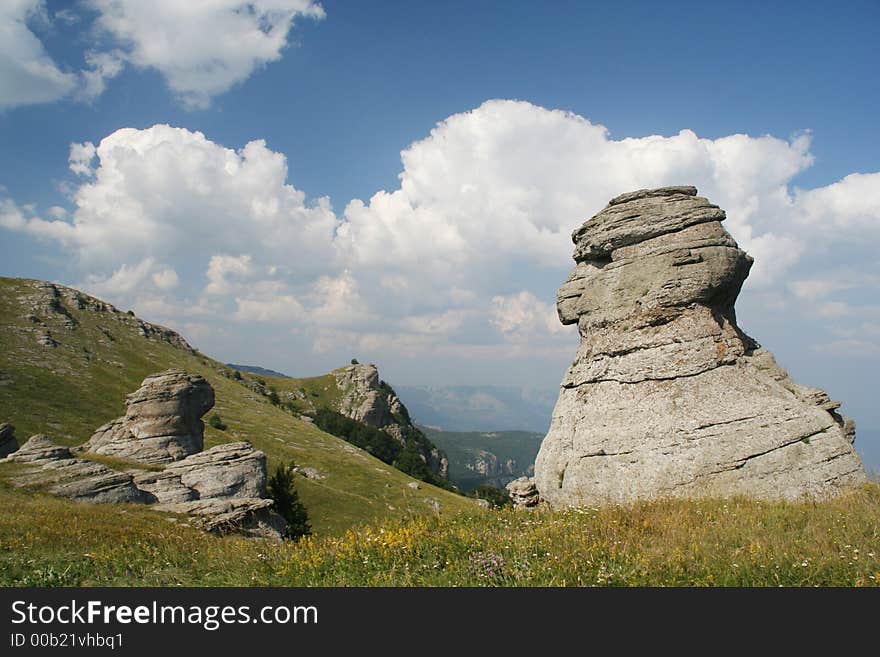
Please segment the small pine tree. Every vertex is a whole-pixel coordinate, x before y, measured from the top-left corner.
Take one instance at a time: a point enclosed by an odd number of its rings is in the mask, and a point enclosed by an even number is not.
[[[312,532],[308,520],[308,515],[304,505],[300,501],[294,485],[294,478],[295,466],[292,460],[289,464],[276,466],[275,473],[268,479],[268,495],[274,500],[274,508],[288,523],[286,538],[295,540]]]
[[[223,421],[218,413],[213,413],[208,420],[208,424],[212,427],[221,431],[226,431],[227,427]]]
[[[493,508],[501,508],[513,505],[512,501],[507,491],[490,485],[480,485],[471,491],[469,495],[474,498],[487,500]]]
[[[359,363],[358,359],[354,358],[352,358],[351,361],[351,365],[359,365]]]

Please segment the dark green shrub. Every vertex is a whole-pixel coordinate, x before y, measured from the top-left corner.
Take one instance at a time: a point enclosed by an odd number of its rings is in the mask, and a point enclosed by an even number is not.
[[[480,485],[470,492],[469,496],[479,499],[487,500],[493,508],[500,508],[512,505],[512,501],[507,491],[490,485]]]
[[[288,522],[288,529],[285,537],[293,540],[311,533],[311,529],[308,520],[308,515],[305,507],[299,499],[294,483],[295,464],[291,461],[288,465],[277,465],[274,474],[268,479],[267,490],[269,496],[274,502],[274,509]]]
[[[422,457],[415,443],[411,442],[406,445],[392,465],[397,468],[415,478],[426,481],[430,481],[432,474],[428,466]]]
[[[221,416],[217,413],[215,413],[210,416],[208,420],[208,424],[212,427],[221,431],[225,431],[228,427],[222,421]]]
[[[398,442],[385,432],[347,417],[337,412],[325,408],[318,410],[315,416],[315,423],[317,427],[326,432],[341,438],[367,451],[386,463],[393,464],[402,450],[402,446]]]

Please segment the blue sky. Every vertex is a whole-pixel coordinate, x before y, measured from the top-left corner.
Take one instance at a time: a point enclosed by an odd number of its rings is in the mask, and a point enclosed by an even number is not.
[[[52,279],[85,288],[151,320],[172,325],[213,356],[305,375],[325,371],[355,356],[377,362],[391,383],[557,385],[576,348],[576,336],[553,322],[554,291],[571,268],[569,232],[617,193],[656,184],[691,183],[729,212],[728,229],[759,261],[738,305],[741,325],[771,349],[800,382],[826,387],[859,423],[860,445],[880,467],[880,414],[875,405],[874,376],[880,357],[880,265],[873,246],[880,235],[880,132],[877,128],[880,3],[820,3],[358,2],[259,0],[244,11],[236,0],[203,3],[11,0],[0,9],[0,274]]]

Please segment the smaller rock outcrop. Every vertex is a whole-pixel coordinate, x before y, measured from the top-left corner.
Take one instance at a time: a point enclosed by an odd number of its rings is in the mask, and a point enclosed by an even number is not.
[[[326,475],[322,473],[314,467],[306,466],[294,466],[294,471],[306,478],[318,481],[326,479]]]
[[[202,376],[189,375],[182,371],[173,369],[146,377],[137,391],[127,396],[127,408],[124,416],[102,426],[82,447],[83,451],[128,459],[148,464],[161,464],[179,460],[201,451],[203,447],[204,425],[200,418],[214,406],[214,391]]]
[[[227,443],[202,452],[203,426],[200,418],[214,403],[214,389],[202,378],[175,369],[146,377],[138,391],[128,396],[126,416],[104,426],[85,444],[75,450],[85,456],[78,459],[70,448],[57,445],[43,434],[34,436],[8,456],[7,460],[28,466],[12,480],[17,485],[39,487],[61,497],[97,503],[148,503],[156,510],[190,515],[193,524],[215,533],[240,533],[248,536],[276,539],[284,538],[287,522],[272,509],[274,500],[267,498],[266,456],[246,442]],[[107,455],[132,461],[131,468],[121,471],[94,460],[101,457],[88,455]],[[0,428],[0,445],[7,445],[12,434],[11,425],[3,424]],[[161,470],[145,470],[141,464],[166,464]]]
[[[507,484],[506,488],[511,499],[515,509],[524,509],[536,507],[540,502],[540,497],[539,492],[532,478],[523,476],[518,478]]]
[[[333,371],[339,389],[344,393],[339,405],[339,412],[355,420],[374,427],[383,428],[395,423],[394,412],[400,413],[400,400],[389,391],[382,388],[377,367],[372,364],[366,365],[355,364]]]
[[[373,364],[353,364],[333,371],[337,387],[343,393],[338,405],[338,412],[352,419],[382,430],[402,445],[415,441],[418,446],[420,456],[432,472],[445,480],[448,476],[449,463],[446,454],[432,445],[413,424],[408,411],[391,386],[380,380],[377,367]]]
[[[158,505],[157,509],[170,512],[185,513],[193,518],[194,524],[207,531],[220,535],[234,533],[256,538],[264,538],[278,540],[284,537],[287,531],[287,522],[278,514],[272,510],[273,501],[269,499],[243,498],[211,498],[204,500],[197,500],[182,503]]]
[[[7,456],[7,461],[26,464],[31,466],[15,480],[17,484],[42,486],[52,494],[72,499],[97,503],[147,503],[150,497],[134,485],[131,474],[114,470],[100,463],[74,457],[69,448],[55,444],[45,435],[39,434],[32,437],[18,450]]]
[[[73,458],[70,449],[67,447],[57,445],[44,434],[37,434],[28,439],[17,451],[7,456],[7,460],[11,462],[26,463],[38,463],[43,464]]]
[[[0,459],[19,449],[19,445],[14,435],[14,425],[7,423],[2,423],[0,426]]]

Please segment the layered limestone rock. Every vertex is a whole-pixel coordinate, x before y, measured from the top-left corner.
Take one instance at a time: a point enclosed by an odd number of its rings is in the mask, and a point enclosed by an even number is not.
[[[148,464],[160,464],[178,460],[201,451],[203,447],[204,424],[200,418],[214,406],[214,391],[203,377],[189,375],[179,370],[169,370],[146,377],[137,391],[127,396],[127,408],[124,416],[102,426],[83,446],[84,450],[92,453],[124,458]]]
[[[266,458],[263,452],[256,450],[246,441],[220,445],[171,464],[159,472],[145,472],[136,476],[135,482],[138,487],[151,493],[159,503],[174,503],[215,498],[264,498],[266,494]]]
[[[272,510],[272,500],[266,498],[266,458],[263,452],[256,450],[246,441],[220,445],[171,464],[160,472],[145,472],[134,476],[135,485],[154,496],[157,510],[188,514],[197,518],[197,524],[210,531],[217,533],[235,532],[257,537],[280,538],[286,530],[286,522]]]
[[[533,479],[525,476],[516,479],[507,484],[506,489],[515,509],[527,509],[537,507],[541,501],[541,497]]]
[[[377,367],[373,364],[353,364],[333,371],[337,387],[343,393],[338,405],[338,411],[347,417],[385,431],[402,445],[406,445],[409,438],[418,431],[411,421],[408,411],[390,385],[380,380]],[[435,447],[430,448],[420,444],[420,455],[432,472],[447,479],[449,463],[445,453]]]
[[[15,483],[22,485],[34,485],[42,487],[52,494],[77,500],[98,503],[148,503],[151,496],[134,486],[132,474],[117,471],[103,464],[74,457],[69,448],[57,445],[44,435],[39,434],[32,437],[16,451],[7,456],[8,461],[27,464],[25,471],[16,478]]]
[[[255,537],[279,539],[285,535],[288,523],[272,509],[273,501],[267,497],[266,456],[246,442],[227,443],[202,452],[203,426],[199,418],[215,403],[213,389],[203,378],[172,370],[147,377],[138,391],[129,396],[126,416],[103,427],[84,445],[74,450],[79,453],[108,455],[125,460],[113,461],[114,467],[86,458],[77,458],[70,448],[57,445],[44,435],[34,436],[7,457],[8,461],[24,464],[25,468],[12,479],[16,485],[38,487],[58,496],[96,503],[147,503],[157,510],[189,515],[194,524],[214,533],[236,532]],[[0,425],[0,438],[11,434],[10,425]],[[168,464],[160,469],[145,470],[141,464]]]
[[[836,411],[839,406],[821,390],[796,384],[766,351],[737,327],[734,304],[753,262],[721,225],[726,213],[697,194],[695,187],[669,187],[628,193],[611,200],[606,208],[573,232],[575,269],[558,291],[557,308],[563,324],[577,323],[581,339],[575,360],[564,377],[550,427],[535,463],[535,482],[542,498],[554,506],[587,504],[603,501],[621,502],[667,495],[745,495],[762,498],[822,497],[867,480],[853,445],[855,425]]]
[[[339,404],[339,412],[350,418],[377,428],[385,428],[394,425],[397,432],[392,431],[392,435],[400,432],[400,422],[394,418],[401,415],[401,402],[390,388],[381,384],[377,367],[373,365],[353,364],[334,371],[337,387],[344,393]],[[402,437],[395,436],[399,441]]]

